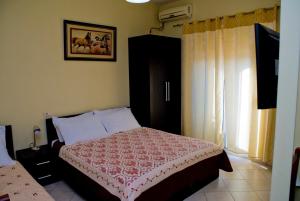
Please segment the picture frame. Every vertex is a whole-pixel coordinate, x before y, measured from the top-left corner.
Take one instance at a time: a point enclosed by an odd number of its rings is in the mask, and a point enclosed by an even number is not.
[[[117,29],[116,27],[87,23],[68,20],[64,20],[64,60],[79,60],[102,61],[116,61],[117,51],[117,46],[116,42],[117,34]]]

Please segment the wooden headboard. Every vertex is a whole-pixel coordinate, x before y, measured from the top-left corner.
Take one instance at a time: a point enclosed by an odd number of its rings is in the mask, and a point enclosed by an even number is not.
[[[9,124],[8,126],[5,126],[5,129],[6,133],[5,131],[6,142],[6,146],[8,153],[12,159],[15,159],[14,150],[13,141],[12,132],[12,128]]]
[[[55,140],[58,139],[57,133],[52,121],[52,118],[47,118],[46,121],[46,126],[47,136],[48,146],[51,147],[52,140],[53,141]],[[82,114],[81,112],[80,114],[76,114],[64,116],[60,116],[60,118],[67,118],[77,116]]]

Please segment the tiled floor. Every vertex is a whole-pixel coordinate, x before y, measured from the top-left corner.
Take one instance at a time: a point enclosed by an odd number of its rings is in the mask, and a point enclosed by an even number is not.
[[[233,173],[228,173],[220,170],[220,177],[192,195],[183,201],[269,201],[270,186],[271,180],[271,171],[261,166],[246,159],[238,157],[233,155],[229,155],[230,160],[233,167],[234,171]],[[85,201],[73,191],[62,181],[49,185],[45,187],[47,191],[51,194],[56,201]]]

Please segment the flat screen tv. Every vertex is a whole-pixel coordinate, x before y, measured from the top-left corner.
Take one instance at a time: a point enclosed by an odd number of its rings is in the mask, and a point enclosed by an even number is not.
[[[278,72],[279,47],[279,33],[274,31],[271,29],[264,26],[260,24],[255,24],[255,37],[256,51],[257,73],[257,83],[258,109],[263,109],[276,108],[277,98]]]

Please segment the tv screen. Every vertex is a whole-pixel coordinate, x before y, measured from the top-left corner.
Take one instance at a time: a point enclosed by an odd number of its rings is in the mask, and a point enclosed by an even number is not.
[[[276,108],[277,96],[278,74],[279,45],[279,33],[272,30],[260,24],[255,24],[255,35],[256,51],[257,73],[257,87],[258,105],[258,109],[263,109]]]

